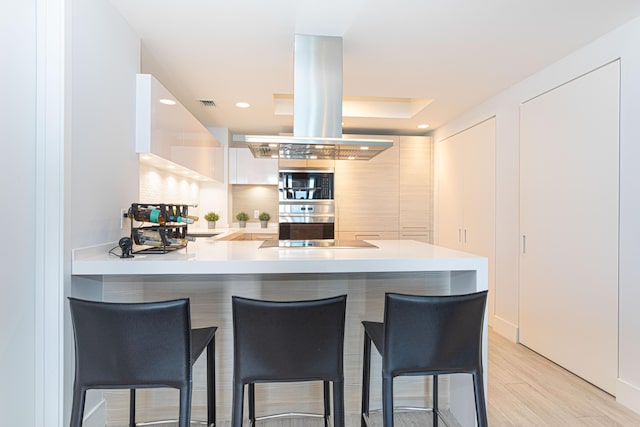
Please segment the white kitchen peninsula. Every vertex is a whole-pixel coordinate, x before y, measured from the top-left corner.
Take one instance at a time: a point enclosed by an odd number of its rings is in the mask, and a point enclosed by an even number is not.
[[[360,404],[362,357],[362,320],[382,320],[385,291],[421,294],[445,294],[466,293],[487,289],[488,266],[486,258],[411,240],[369,240],[377,248],[259,248],[261,241],[222,241],[211,238],[192,243],[186,248],[166,254],[137,254],[133,259],[123,259],[106,253],[114,244],[74,250],[72,273],[78,285],[100,282],[103,286],[105,301],[142,301],[187,297],[191,299],[193,326],[216,325],[220,328],[216,337],[217,391],[218,419],[229,419],[231,405],[232,339],[231,296],[238,295],[252,298],[282,300],[322,298],[342,294],[348,294],[345,341],[345,406],[348,424],[358,426]],[[256,390],[258,414],[285,412],[320,412],[321,388],[316,384],[303,383],[286,385],[260,385]],[[474,403],[471,377],[458,375],[441,379],[440,407],[451,407],[451,414],[463,425],[474,425]],[[397,380],[396,402],[404,406],[431,406],[428,381],[417,377],[405,377]],[[203,365],[194,375],[194,419],[202,419],[200,403],[203,409],[204,371]],[[372,409],[380,403],[379,359],[374,358],[372,365]],[[486,372],[487,343],[486,317],[483,355]],[[167,408],[176,403],[175,399],[166,398]],[[156,407],[160,398],[153,396]],[[155,408],[153,415],[156,419],[159,413]],[[126,403],[126,394],[122,394],[122,401]],[[141,400],[140,411],[144,410]]]

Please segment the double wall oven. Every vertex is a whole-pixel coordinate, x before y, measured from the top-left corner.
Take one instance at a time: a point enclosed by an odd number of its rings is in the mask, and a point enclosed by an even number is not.
[[[333,239],[334,235],[335,205],[334,200],[334,173],[332,169],[318,169],[292,168],[279,171],[279,240],[300,240]]]

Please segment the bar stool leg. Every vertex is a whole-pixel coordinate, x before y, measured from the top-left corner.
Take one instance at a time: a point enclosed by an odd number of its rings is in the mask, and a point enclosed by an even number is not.
[[[78,386],[74,386],[73,399],[70,427],[81,427],[85,404],[86,396],[86,389]]]
[[[256,421],[255,402],[255,383],[249,383],[248,386],[249,411],[249,417],[251,426],[255,426]]]
[[[329,381],[323,381],[324,403],[324,413],[325,419],[329,417],[331,415],[330,394],[330,386]]]
[[[232,410],[231,427],[242,427],[243,415],[244,393],[244,384],[239,381],[234,381],[233,386]]]
[[[438,375],[433,375],[433,386],[432,397],[433,419],[433,426],[436,427],[438,426],[438,418],[439,414],[438,401]]]
[[[362,396],[361,409],[361,427],[367,427],[367,420],[364,418],[369,416],[370,390],[370,372],[371,340],[365,330],[364,337],[363,360]]]
[[[389,376],[385,376],[383,373],[383,380],[382,378],[383,387],[382,391],[383,421],[383,427],[393,427],[394,423],[394,415],[393,392],[393,377]]]
[[[345,427],[344,399],[344,382],[341,380],[333,380],[333,394],[334,416],[334,427]]]
[[[213,337],[207,346],[207,426],[211,427],[216,425],[216,406],[215,383],[215,337]]]
[[[180,388],[180,399],[179,416],[179,420],[178,427],[189,427],[190,422],[191,400],[191,388],[189,385]]]
[[[135,427],[136,423],[135,423],[136,401],[136,390],[131,388],[130,393],[130,407],[129,411],[130,415],[129,426],[131,427]]]
[[[487,427],[488,423],[486,409],[486,405],[483,382],[483,376],[482,371],[473,373],[473,378],[474,388],[476,407],[476,413],[477,417],[478,427]]]

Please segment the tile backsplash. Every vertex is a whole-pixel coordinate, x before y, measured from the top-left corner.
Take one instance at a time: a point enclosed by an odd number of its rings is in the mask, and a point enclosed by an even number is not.
[[[278,222],[278,187],[275,185],[237,185],[232,185],[231,195],[232,201],[231,203],[230,222],[237,222],[235,215],[242,211],[246,212],[250,217],[250,222],[258,222],[259,220],[254,217],[254,211],[265,212],[269,213],[271,217],[270,222]]]
[[[141,163],[140,168],[139,191],[139,200],[135,202],[151,203],[199,204],[200,194],[199,185],[197,181],[191,180],[162,170],[147,166]],[[190,214],[198,214],[194,211],[190,209]]]

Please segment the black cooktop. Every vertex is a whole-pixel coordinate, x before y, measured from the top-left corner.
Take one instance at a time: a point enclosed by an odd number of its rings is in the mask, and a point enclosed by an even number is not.
[[[320,239],[316,240],[265,240],[260,246],[260,248],[345,248],[349,249],[360,248],[377,248],[377,246],[362,240],[349,240],[327,239]]]

